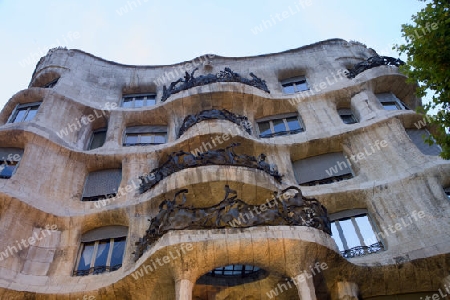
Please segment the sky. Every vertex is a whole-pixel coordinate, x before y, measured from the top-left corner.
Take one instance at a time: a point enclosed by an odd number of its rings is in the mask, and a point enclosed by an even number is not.
[[[186,61],[205,54],[237,57],[279,52],[333,38],[359,41],[374,49],[381,55],[398,57],[398,53],[391,48],[394,44],[403,42],[401,35],[401,24],[411,23],[411,17],[426,4],[416,0],[379,0],[375,2],[364,0],[226,0],[192,0],[188,1],[174,0],[64,0],[0,0],[0,38],[2,42],[0,61],[0,109],[16,93],[27,88],[38,59],[46,54],[48,49],[60,46],[70,49],[79,49],[105,59],[124,64],[153,65],[163,65]]]

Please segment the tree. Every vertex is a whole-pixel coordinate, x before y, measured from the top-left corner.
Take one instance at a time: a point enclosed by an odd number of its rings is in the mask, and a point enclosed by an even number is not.
[[[450,7],[450,0],[431,0],[426,6],[415,15],[412,16],[413,25],[403,23],[401,31],[406,43],[402,45],[395,45],[394,49],[398,50],[401,54],[407,54],[407,59],[406,64],[399,69],[408,76],[409,82],[418,84],[417,91],[417,96],[424,97],[427,93],[431,93],[431,101],[418,110],[419,113],[428,114],[431,110],[440,109],[439,113],[431,118],[426,118],[431,124],[433,138],[442,148],[441,156],[446,159],[450,159],[450,137],[449,133],[450,123]],[[433,143],[432,139],[426,139],[429,144]],[[426,0],[418,0],[426,2]]]

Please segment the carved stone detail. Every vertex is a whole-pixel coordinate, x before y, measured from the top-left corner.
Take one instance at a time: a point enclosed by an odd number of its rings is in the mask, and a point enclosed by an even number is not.
[[[137,249],[135,253],[135,260],[142,256],[147,249],[166,233],[173,230],[232,228],[245,228],[257,226],[303,226],[314,227],[331,235],[331,228],[326,209],[318,200],[302,196],[301,190],[294,186],[290,186],[280,193],[274,192],[277,197],[260,205],[250,205],[237,198],[237,192],[225,184],[225,195],[222,201],[215,205],[208,207],[198,208],[185,206],[188,189],[183,189],[176,192],[172,200],[164,200],[159,206],[159,213],[150,220],[150,225],[145,235],[136,242]],[[289,190],[296,190],[295,195],[279,197]],[[266,209],[259,209],[264,205]]]
[[[270,92],[264,80],[261,79],[252,73],[250,73],[251,79],[241,77],[241,75],[233,72],[229,67],[225,67],[224,71],[214,74],[201,75],[197,77],[194,77],[194,73],[199,69],[195,68],[191,73],[185,72],[184,79],[180,78],[176,81],[171,83],[169,87],[163,86],[163,94],[161,100],[163,102],[165,101],[172,95],[191,88],[197,86],[201,86],[217,82],[237,82],[252,86],[253,86],[270,94]]]
[[[198,123],[205,120],[216,119],[227,120],[236,124],[240,126],[251,135],[252,134],[251,125],[248,120],[246,116],[237,115],[224,109],[222,110],[214,109],[209,110],[204,110],[199,113],[195,115],[190,115],[185,118],[181,127],[179,131],[178,136],[179,137],[189,128]]]
[[[234,143],[224,149],[211,150],[195,155],[184,151],[174,152],[170,154],[168,159],[161,166],[150,171],[148,175],[138,177],[141,181],[140,188],[140,192],[143,193],[150,189],[162,180],[172,174],[187,168],[191,168],[208,165],[222,165],[239,166],[258,169],[261,170],[274,177],[277,182],[281,183],[282,177],[278,172],[277,166],[274,164],[270,164],[265,161],[266,156],[263,152],[257,158],[244,154],[236,154],[233,149],[235,147],[240,145],[240,143]]]
[[[362,62],[355,64],[352,69],[349,69],[347,73],[347,78],[354,78],[359,74],[369,69],[383,65],[387,65],[394,66],[398,67],[405,64],[403,61],[398,58],[389,57],[385,56],[373,56]]]

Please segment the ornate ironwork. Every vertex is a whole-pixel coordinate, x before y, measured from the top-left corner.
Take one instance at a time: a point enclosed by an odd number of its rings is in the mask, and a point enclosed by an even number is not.
[[[341,252],[344,258],[350,258],[367,255],[368,254],[379,252],[384,250],[384,246],[380,241],[376,243],[369,246],[361,246],[353,247],[353,248],[342,251]]]
[[[385,56],[373,56],[362,62],[355,64],[352,69],[349,69],[347,73],[347,78],[354,78],[359,74],[369,69],[383,65],[395,66],[398,67],[401,65],[405,64],[403,61],[398,58],[389,57]]]
[[[303,226],[314,227],[331,235],[331,229],[326,208],[317,200],[304,197],[299,189],[294,186],[289,187],[280,193],[274,192],[277,197],[260,205],[250,205],[237,197],[237,192],[225,184],[225,195],[222,201],[215,205],[208,207],[196,208],[192,206],[185,207],[187,188],[176,192],[172,200],[164,200],[159,206],[159,213],[150,220],[150,225],[145,235],[136,242],[137,249],[134,256],[136,260],[153,244],[166,233],[173,230],[204,229],[229,228],[245,228],[257,226]],[[280,199],[280,194],[284,195],[289,190],[296,190],[294,195]]]
[[[204,110],[199,113],[195,115],[190,115],[185,118],[181,127],[179,131],[178,136],[179,137],[189,128],[198,123],[205,120],[216,119],[227,120],[236,124],[240,126],[251,135],[252,134],[251,125],[248,120],[247,116],[240,116],[226,110],[210,109],[212,110]]]
[[[239,146],[241,143],[234,143],[224,149],[211,150],[201,153],[194,154],[182,151],[172,153],[167,160],[161,166],[154,169],[147,175],[138,177],[141,181],[140,188],[140,192],[143,193],[150,189],[162,180],[172,174],[187,168],[191,168],[208,165],[224,165],[239,166],[258,169],[261,170],[274,177],[277,182],[281,183],[282,177],[278,172],[277,166],[274,164],[270,164],[265,161],[266,156],[263,152],[257,158],[244,154],[236,154],[234,151],[234,147]]]
[[[172,95],[191,88],[197,86],[201,86],[206,85],[211,83],[222,82],[237,82],[245,84],[251,86],[253,86],[270,94],[270,92],[264,80],[261,79],[252,73],[248,74],[253,78],[250,79],[243,77],[239,74],[234,72],[229,68],[225,67],[224,71],[214,74],[201,75],[197,77],[194,77],[194,73],[199,69],[195,68],[191,73],[185,72],[184,79],[180,78],[176,81],[171,83],[168,88],[164,84],[163,89],[163,94],[161,100],[163,102],[165,101]]]

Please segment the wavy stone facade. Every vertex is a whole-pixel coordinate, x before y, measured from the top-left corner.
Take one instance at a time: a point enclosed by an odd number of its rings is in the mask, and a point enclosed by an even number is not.
[[[347,77],[345,70],[378,55],[361,44],[334,39],[280,53],[240,58],[228,58],[209,55],[171,66],[127,66],[104,60],[78,50],[54,49],[39,61],[28,89],[19,92],[10,99],[0,114],[0,135],[3,166],[0,182],[0,299],[386,299],[417,299],[450,290],[450,249],[449,226],[450,204],[445,191],[450,185],[450,164],[435,155],[436,148],[421,146],[417,126],[422,119],[413,109],[422,104],[395,65],[376,65]],[[375,237],[371,243],[366,235],[371,229]],[[280,194],[288,188],[301,193]],[[236,220],[253,226],[236,226]],[[196,227],[189,223],[196,216]],[[313,203],[317,209],[311,210],[308,203]],[[330,219],[333,236],[329,234]]]

